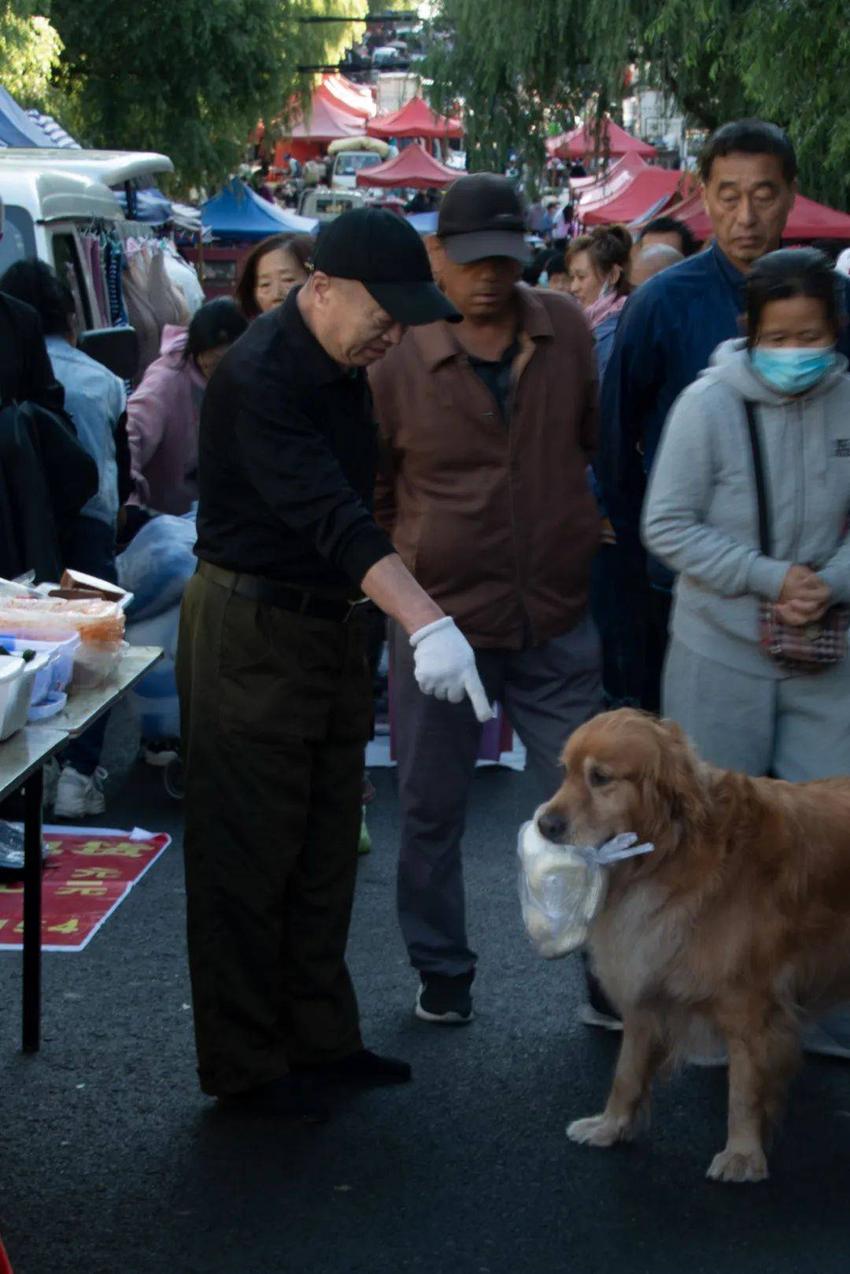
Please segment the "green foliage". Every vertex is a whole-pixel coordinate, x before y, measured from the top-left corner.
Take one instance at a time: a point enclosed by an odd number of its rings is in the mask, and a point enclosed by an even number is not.
[[[34,0],[17,0],[17,3],[0,3],[0,82],[14,97],[23,99],[27,106],[43,104],[54,68],[58,62],[62,46],[59,36],[48,20],[39,14],[45,7]]]
[[[441,106],[462,97],[468,116],[471,167],[500,167],[509,148],[518,146],[532,166],[542,162],[544,135],[570,125],[575,111],[618,109],[626,67],[637,62],[657,87],[673,96],[694,125],[712,129],[727,120],[755,113],[787,127],[799,150],[803,189],[845,207],[850,201],[850,32],[845,0],[521,0],[442,0],[432,30],[429,68]]]
[[[101,147],[160,150],[171,156],[178,170],[177,187],[220,181],[242,159],[247,139],[260,117],[269,122],[288,110],[298,95],[308,93],[312,83],[297,67],[334,60],[352,37],[352,23],[305,24],[298,21],[303,15],[360,11],[359,0],[203,0],[181,0],[174,4],[113,0],[105,7],[102,0],[52,0],[51,18],[65,46],[56,86],[66,123],[84,143]]]
[[[743,80],[763,114],[786,126],[798,150],[801,170],[800,183],[803,191],[839,207],[850,209],[850,28],[846,6],[842,0],[755,0],[747,17],[742,39],[741,56]]]

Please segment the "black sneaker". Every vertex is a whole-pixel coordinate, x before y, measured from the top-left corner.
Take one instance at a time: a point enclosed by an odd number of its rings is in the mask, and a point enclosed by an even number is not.
[[[459,1025],[471,1022],[474,1016],[472,1007],[471,986],[474,976],[474,969],[468,973],[456,976],[433,974],[421,974],[421,984],[416,998],[415,1015],[420,1020],[436,1024]]]

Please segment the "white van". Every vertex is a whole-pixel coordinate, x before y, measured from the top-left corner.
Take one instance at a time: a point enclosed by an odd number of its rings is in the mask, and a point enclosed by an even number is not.
[[[82,333],[100,325],[95,321],[98,310],[92,272],[83,247],[82,232],[95,220],[108,223],[127,220],[121,204],[111,186],[130,184],[141,178],[147,180],[157,174],[174,171],[172,161],[161,154],[59,149],[8,149],[0,149],[0,195],[5,213],[0,249],[0,275],[17,260],[36,257],[50,264],[64,279],[72,271],[83,312],[77,315]]]
[[[331,189],[336,190],[357,190],[357,174],[365,169],[378,166],[384,162],[380,154],[371,150],[352,150],[338,152],[334,157],[331,175]]]

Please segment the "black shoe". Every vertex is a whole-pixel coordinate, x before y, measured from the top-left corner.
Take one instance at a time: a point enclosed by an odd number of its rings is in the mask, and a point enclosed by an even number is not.
[[[435,1024],[460,1025],[468,1023],[473,1020],[471,985],[475,975],[473,970],[468,973],[456,976],[433,974],[422,974],[415,1006],[415,1015],[418,1019]]]
[[[376,1086],[405,1083],[410,1081],[412,1077],[411,1066],[406,1062],[397,1059],[381,1056],[368,1049],[363,1048],[337,1061],[312,1068],[304,1072],[318,1080],[330,1083],[344,1083],[365,1086]]]
[[[230,1113],[248,1113],[318,1124],[329,1120],[329,1111],[326,1105],[316,1097],[314,1086],[308,1077],[297,1074],[289,1074],[278,1079],[238,1092],[219,1095],[217,1099],[220,1108]]]

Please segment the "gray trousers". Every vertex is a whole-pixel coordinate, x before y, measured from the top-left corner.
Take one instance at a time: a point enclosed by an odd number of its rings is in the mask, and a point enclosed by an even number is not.
[[[455,976],[475,968],[476,954],[468,946],[461,850],[469,793],[475,767],[481,729],[468,701],[455,705],[421,694],[414,677],[412,648],[404,631],[393,623],[390,633],[391,681],[401,813],[401,839],[397,889],[399,921],[413,967],[423,972]],[[568,633],[537,647],[521,651],[477,650],[477,667],[490,700],[501,701],[510,721],[525,746],[534,780],[536,804],[552,795],[561,782],[559,756],[570,733],[602,708],[601,661],[598,634],[589,616]],[[510,870],[512,829],[505,829],[505,868]]]
[[[759,677],[727,667],[694,652],[675,639],[669,645],[663,676],[662,708],[665,715],[675,720],[688,734],[701,756],[712,764],[756,776],[771,775],[794,783],[850,774],[850,660],[813,675],[776,678]]]

